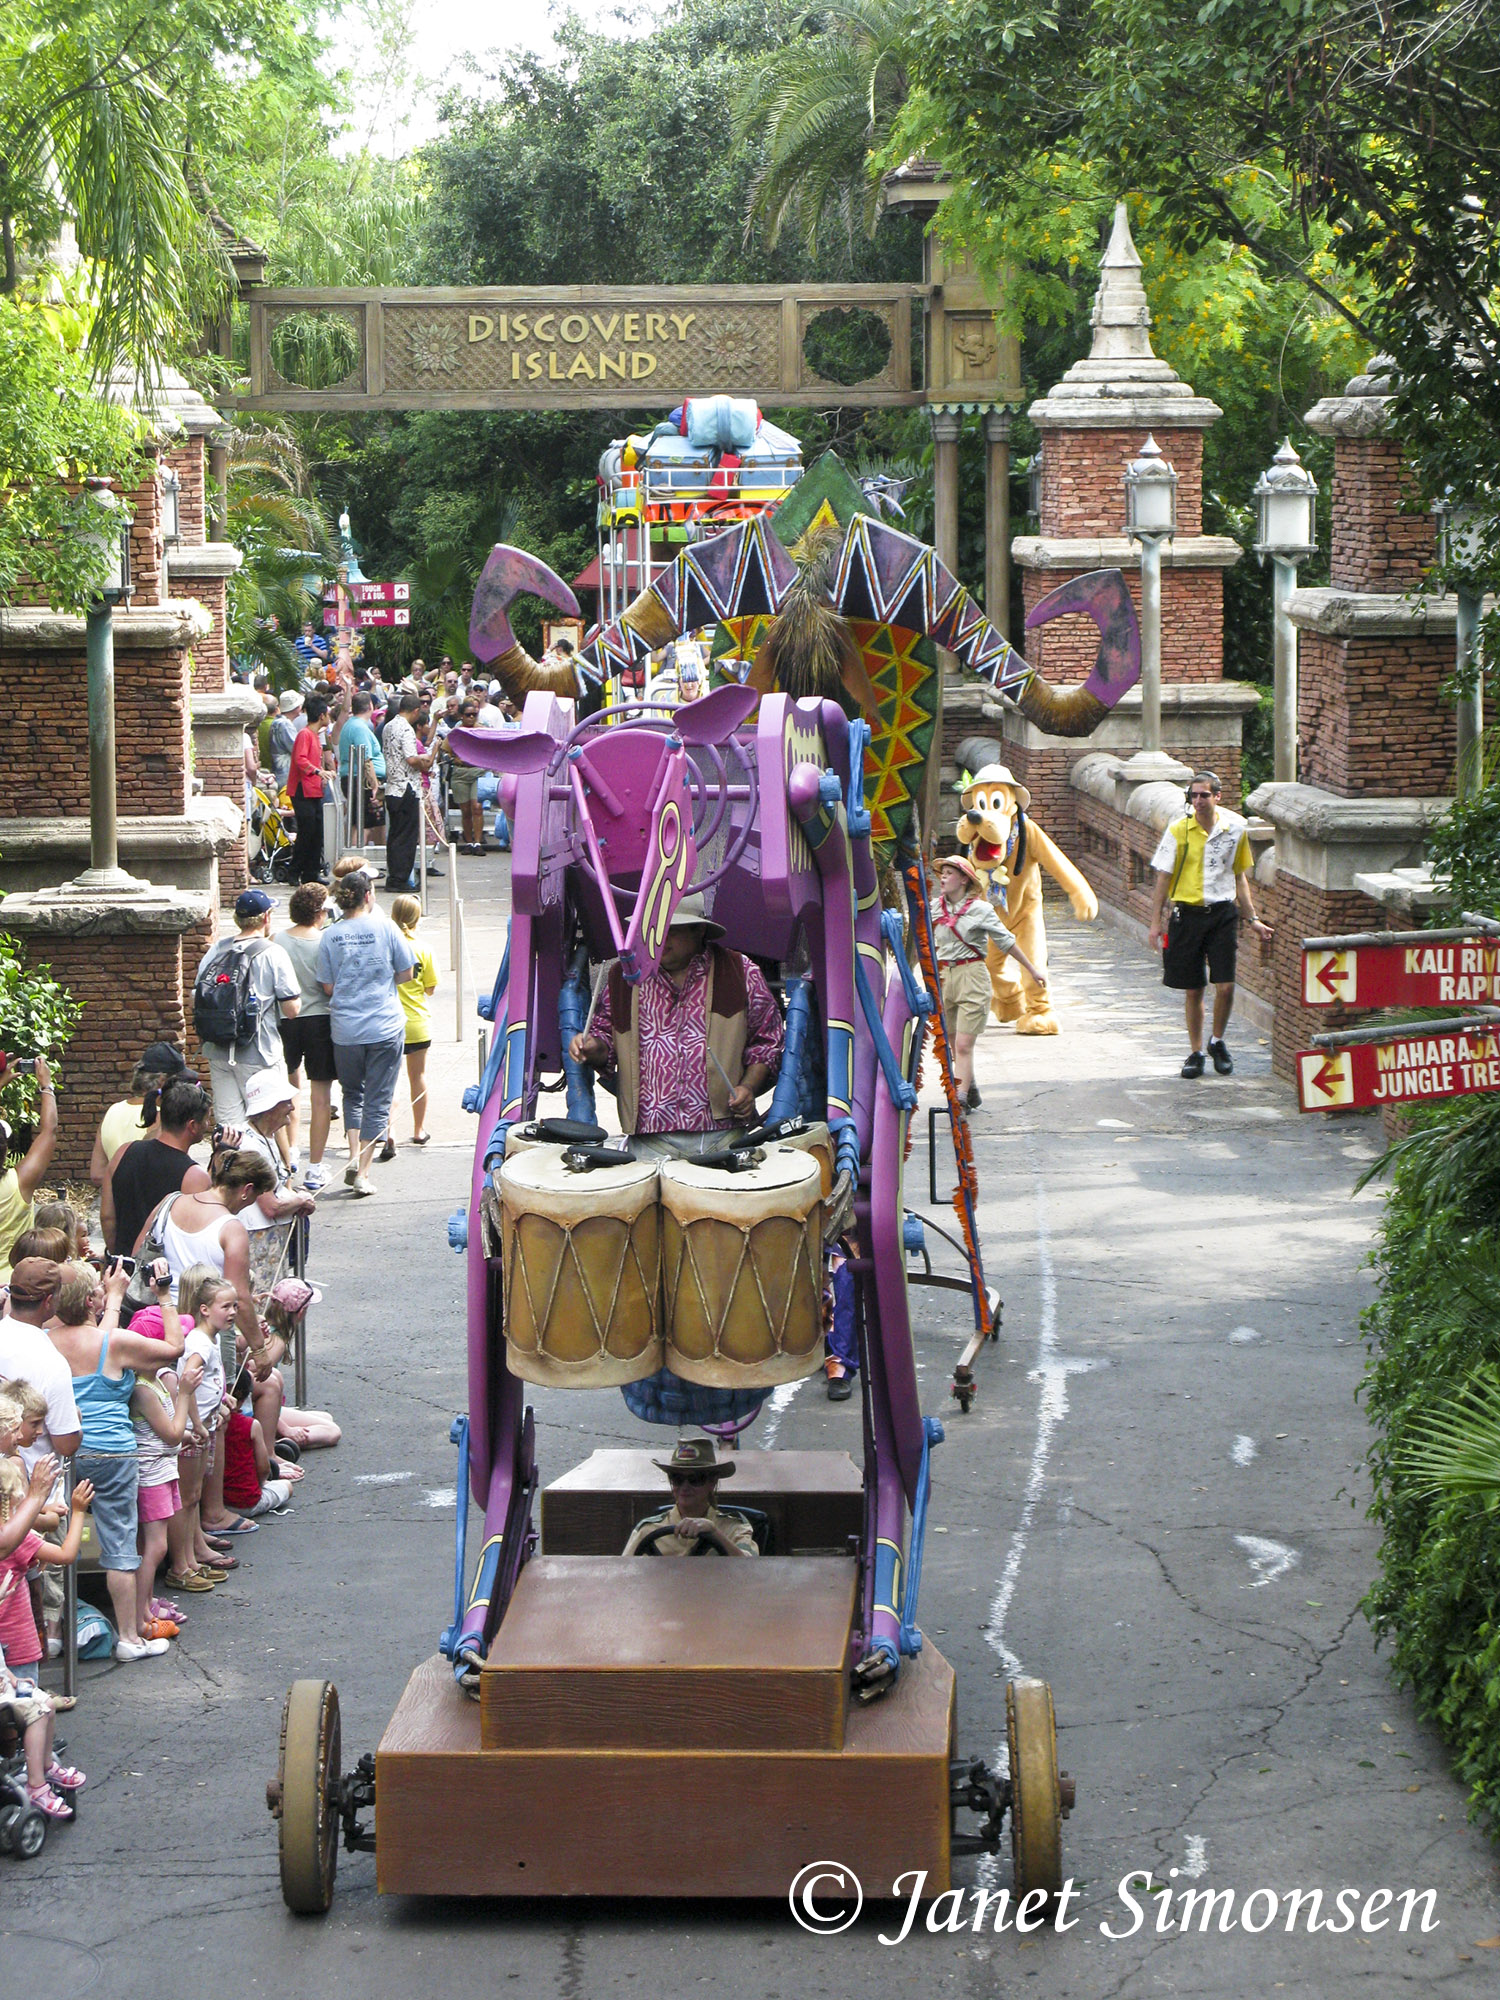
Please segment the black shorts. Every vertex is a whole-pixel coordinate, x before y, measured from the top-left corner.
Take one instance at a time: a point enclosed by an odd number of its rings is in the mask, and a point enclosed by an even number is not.
[[[280,1021],[279,1026],[288,1075],[295,1080],[305,1061],[308,1081],[321,1084],[330,1084],[337,1080],[331,1029],[331,1016],[323,1015]]]
[[[1236,903],[1230,901],[1201,905],[1173,904],[1163,959],[1163,984],[1175,990],[1202,990],[1207,983],[1226,984],[1235,980],[1238,916]]]

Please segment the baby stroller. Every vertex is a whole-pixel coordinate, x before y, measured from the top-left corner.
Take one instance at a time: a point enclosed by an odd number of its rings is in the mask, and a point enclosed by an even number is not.
[[[261,773],[252,791],[247,833],[249,870],[253,879],[260,882],[272,879],[281,882],[291,882],[295,823],[294,816],[272,779]]]
[[[27,1860],[37,1857],[46,1843],[49,1817],[32,1804],[28,1787],[22,1725],[16,1706],[0,1693],[0,1850]]]

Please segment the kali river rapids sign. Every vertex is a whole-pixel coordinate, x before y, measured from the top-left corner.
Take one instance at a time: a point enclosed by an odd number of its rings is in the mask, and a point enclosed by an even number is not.
[[[1426,1032],[1418,1024],[1407,1033],[1379,1041],[1297,1055],[1298,1104],[1303,1111],[1322,1111],[1435,1101],[1462,1094],[1500,1090],[1500,1030],[1490,1026],[1471,1027],[1454,1032]],[[1435,1031],[1447,1024],[1433,1023]]]
[[[1429,1007],[1494,1001],[1500,992],[1500,940],[1446,933],[1416,942],[1405,941],[1343,949],[1305,949],[1303,956],[1303,1003],[1312,1007],[1338,1004],[1355,1009],[1401,1006]]]
[[[817,286],[271,289],[248,293],[251,356],[248,393],[224,399],[237,408],[278,410],[668,408],[684,397],[729,392],[771,405],[903,405],[921,402],[920,366],[913,371],[913,319],[924,294],[921,286]],[[960,392],[983,402],[1012,393],[991,313],[982,315]]]

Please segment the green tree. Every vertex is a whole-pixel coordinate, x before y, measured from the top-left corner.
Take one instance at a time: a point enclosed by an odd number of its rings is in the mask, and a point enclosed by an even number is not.
[[[1500,297],[1500,237],[1493,226],[1500,189],[1500,19],[1485,0],[1382,0],[1212,0],[1188,13],[1166,0],[922,0],[912,68],[948,165],[971,183],[984,210],[1013,224],[1047,194],[1040,164],[1051,159],[1067,173],[1106,161],[1119,187],[1147,198],[1175,244],[1190,251],[1219,242],[1245,254],[1266,279],[1304,286],[1314,308],[1345,320],[1365,344],[1392,352],[1404,378],[1396,422],[1430,490],[1450,482],[1475,492],[1500,457],[1500,376],[1495,304]]]
[[[756,64],[735,105],[735,140],[760,154],[751,187],[747,225],[760,227],[772,246],[787,225],[794,223],[811,253],[823,244],[852,246],[859,233],[872,237],[880,214],[879,185],[870,165],[886,144],[894,120],[908,94],[907,52],[913,21],[911,0],[834,0],[803,15],[788,38]]]

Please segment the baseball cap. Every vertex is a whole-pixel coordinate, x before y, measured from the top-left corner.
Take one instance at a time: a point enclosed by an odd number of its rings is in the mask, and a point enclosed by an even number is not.
[[[43,1257],[29,1257],[20,1261],[12,1270],[9,1282],[11,1297],[25,1303],[36,1303],[51,1297],[56,1291],[61,1281],[61,1266]]]
[[[238,920],[268,913],[274,906],[273,900],[263,888],[252,887],[240,893],[234,905],[234,914]]]
[[[170,1044],[158,1040],[145,1048],[139,1066],[144,1071],[169,1077],[186,1073],[188,1068],[182,1053]]]

